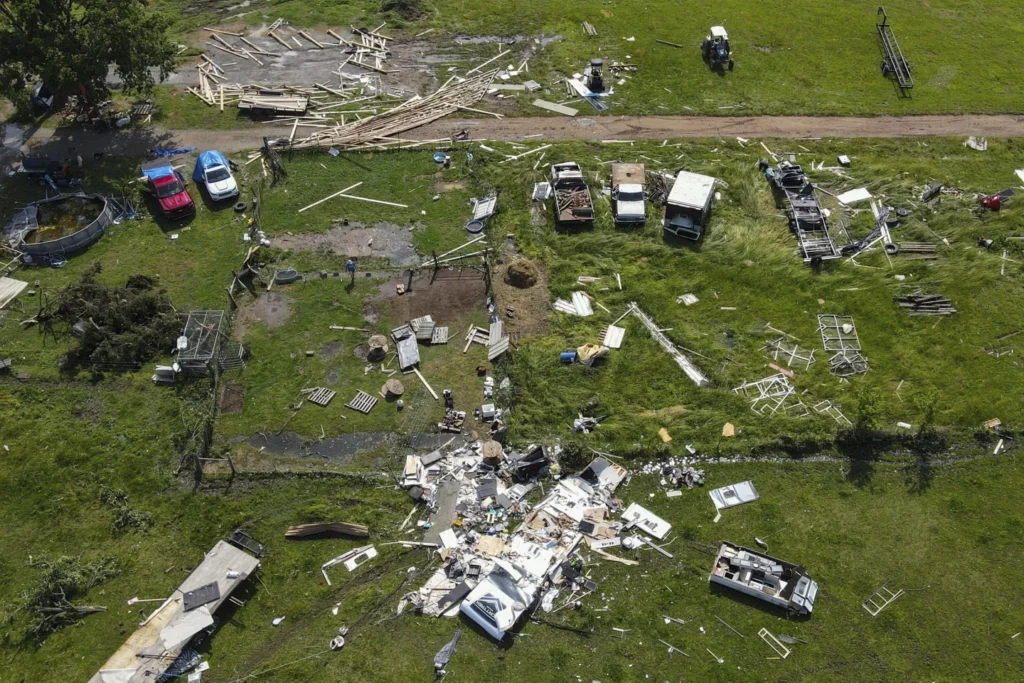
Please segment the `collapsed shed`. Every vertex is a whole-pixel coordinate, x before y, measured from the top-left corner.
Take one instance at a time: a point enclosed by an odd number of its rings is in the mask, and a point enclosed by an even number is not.
[[[213,614],[227,601],[239,602],[229,596],[261,565],[258,557],[225,541],[218,541],[192,573],[155,611],[150,614],[90,679],[88,683],[149,683],[157,680],[172,667],[194,637],[214,624]]]

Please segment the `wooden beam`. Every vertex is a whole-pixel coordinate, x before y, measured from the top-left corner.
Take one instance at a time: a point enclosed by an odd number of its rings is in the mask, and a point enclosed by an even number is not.
[[[317,201],[298,210],[298,213],[304,212],[308,209],[318,205],[328,200],[341,195],[346,192],[355,188],[362,184],[362,180],[361,182],[355,184],[329,196]]]
[[[431,394],[435,400],[438,400],[438,396],[417,368],[414,365],[413,369],[416,375]]]
[[[240,33],[231,32],[220,29],[216,29],[209,27],[204,26],[203,29],[214,33],[220,33],[228,35],[236,36],[240,37],[244,34]]]

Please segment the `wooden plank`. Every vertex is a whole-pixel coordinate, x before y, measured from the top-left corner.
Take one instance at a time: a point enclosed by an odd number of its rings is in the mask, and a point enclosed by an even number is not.
[[[361,537],[369,537],[368,527],[360,524],[343,522],[330,522],[328,523],[313,523],[303,524],[291,527],[285,533],[285,538],[300,538],[312,535],[327,533],[337,533],[350,536]]]
[[[506,54],[510,53],[510,50],[505,50],[500,52],[495,56],[489,59],[475,67],[469,71],[465,75],[467,76],[472,74],[483,67],[498,59]]]
[[[294,48],[286,42],[273,31],[269,31],[268,35],[269,35],[275,40],[289,51]]]
[[[578,112],[578,110],[554,103],[539,99],[533,101],[533,105],[543,109],[567,116],[575,116]]]
[[[244,35],[241,33],[232,32],[220,29],[216,29],[209,27],[204,26],[203,29],[209,31],[213,33],[219,33],[227,35],[235,36],[240,37]]]
[[[298,210],[298,213],[304,212],[308,209],[318,205],[335,197],[343,194],[343,193],[355,188],[362,184],[362,180],[360,182],[350,186],[340,191],[311,204],[304,207]]]
[[[438,396],[417,368],[413,366],[413,370],[417,376],[423,384],[428,390],[431,394],[435,400],[438,400]]]

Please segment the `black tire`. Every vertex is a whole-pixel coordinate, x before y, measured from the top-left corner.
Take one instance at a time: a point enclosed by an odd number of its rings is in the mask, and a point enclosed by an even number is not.
[[[246,203],[242,201],[238,201],[234,206],[234,211],[240,213],[245,211],[247,207]]]
[[[734,68],[734,60],[730,59],[728,63],[728,67],[731,72]]]

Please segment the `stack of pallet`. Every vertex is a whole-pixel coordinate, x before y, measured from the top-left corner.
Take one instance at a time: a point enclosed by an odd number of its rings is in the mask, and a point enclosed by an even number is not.
[[[919,292],[908,296],[894,297],[894,301],[912,316],[929,315],[951,315],[957,312],[950,299],[937,295],[927,295]]]
[[[380,114],[330,129],[316,132],[309,137],[293,142],[291,146],[297,148],[329,146],[351,149],[364,149],[406,145],[410,142],[399,137],[403,132],[425,125],[457,111],[469,109],[485,95],[497,71],[490,71],[468,78],[453,77],[432,94],[425,97],[416,96],[397,106]]]

